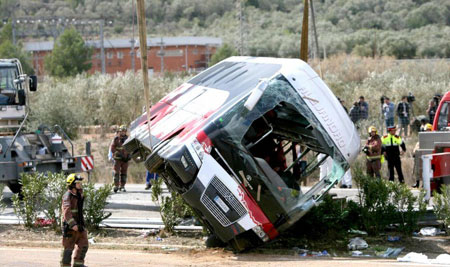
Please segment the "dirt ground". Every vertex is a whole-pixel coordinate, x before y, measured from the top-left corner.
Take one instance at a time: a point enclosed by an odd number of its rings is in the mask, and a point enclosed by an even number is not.
[[[293,246],[294,240],[279,240],[262,247],[243,253],[236,254],[228,249],[220,248],[211,249],[204,246],[204,238],[200,233],[195,234],[181,233],[177,236],[162,233],[155,235],[145,235],[146,230],[103,229],[100,232],[88,235],[91,241],[86,264],[90,266],[121,266],[125,263],[134,266],[200,266],[277,266],[281,264],[285,266],[296,266],[303,264],[318,266],[381,266],[399,264],[394,259],[388,260],[375,257],[369,258],[352,258],[346,248],[346,240],[329,242],[319,241],[311,241],[308,245],[298,244],[299,248],[307,246],[310,251],[320,251],[327,250],[330,255],[326,257],[307,256],[302,258]],[[42,228],[27,230],[22,226],[0,225],[0,266],[57,266],[61,249],[61,237],[48,229]],[[366,254],[384,250],[388,247],[405,247],[401,255],[411,252],[423,253],[434,259],[437,255],[450,252],[450,237],[446,236],[420,237],[403,239],[396,243],[387,242],[385,237],[372,238],[363,237],[370,245],[368,250],[362,251]]]

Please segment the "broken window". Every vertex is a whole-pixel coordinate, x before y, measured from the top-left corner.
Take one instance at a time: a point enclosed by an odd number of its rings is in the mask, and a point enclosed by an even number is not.
[[[286,213],[291,220],[297,216],[302,216],[317,201],[322,197],[323,193],[339,181],[348,167],[344,158],[336,147],[329,135],[303,100],[291,85],[282,75],[278,75],[275,79],[271,80],[260,100],[250,112],[244,106],[247,97],[242,99],[215,122],[217,129],[210,136],[216,150],[211,153],[221,165],[234,177],[239,180],[258,203],[269,219],[279,225],[288,226],[283,219]],[[301,187],[300,182],[311,174],[327,157],[319,161],[315,159],[320,152],[329,156],[333,159],[333,167],[328,176],[311,187]],[[300,167],[300,160],[308,153],[312,154],[310,161]],[[289,151],[294,151],[295,157],[288,166],[286,157]],[[297,156],[296,150],[299,145],[303,147],[302,154]]]

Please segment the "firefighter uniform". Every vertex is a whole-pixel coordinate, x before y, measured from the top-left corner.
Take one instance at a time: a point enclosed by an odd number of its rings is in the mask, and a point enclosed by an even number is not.
[[[370,136],[365,145],[366,148],[367,146],[366,159],[366,165],[367,175],[370,176],[376,176],[377,178],[381,178],[380,169],[381,171],[381,156],[382,144],[380,136],[377,134]]]
[[[403,151],[406,151],[406,147],[405,144],[400,136],[390,133],[382,137],[382,144],[388,164],[389,174],[389,180],[394,182],[394,168],[396,169],[398,176],[399,181],[404,184],[404,179],[402,171],[400,155],[400,146]],[[395,129],[394,127],[390,129]]]
[[[121,126],[120,128],[121,134],[115,136],[111,146],[111,150],[114,160],[114,192],[121,190],[125,191],[125,186],[127,179],[127,171],[128,167],[129,155],[125,149],[124,149],[123,145],[126,140],[128,136],[125,134],[122,134],[124,132],[126,133],[126,126]]]
[[[77,266],[81,267],[84,266],[84,261],[88,248],[87,229],[86,231],[83,215],[83,206],[84,198],[82,189],[78,189],[73,185],[79,182],[83,179],[72,174],[67,177],[67,183],[69,187],[68,191],[63,195],[62,204],[62,221],[63,239],[62,241],[63,249],[61,257],[61,266],[71,267],[72,253],[75,248],[73,267]],[[73,229],[76,226],[78,227],[78,232]]]

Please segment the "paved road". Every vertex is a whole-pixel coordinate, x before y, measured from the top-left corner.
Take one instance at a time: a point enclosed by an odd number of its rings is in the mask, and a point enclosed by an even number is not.
[[[400,263],[395,260],[383,259],[328,258],[301,258],[297,256],[248,254],[235,254],[214,250],[200,251],[163,253],[147,251],[91,249],[88,251],[85,264],[89,266],[201,266],[257,266],[261,267],[270,266],[334,266],[338,267],[383,266],[443,266],[441,265],[436,265],[408,263]],[[60,255],[61,251],[59,248],[40,248],[0,247],[0,266],[20,267],[37,266],[47,267],[54,266],[59,266]]]

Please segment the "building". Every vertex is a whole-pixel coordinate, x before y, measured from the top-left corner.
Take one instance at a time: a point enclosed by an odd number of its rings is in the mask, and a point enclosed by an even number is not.
[[[211,56],[222,43],[221,38],[203,37],[158,37],[156,38],[147,38],[148,53],[147,53],[149,73],[169,71],[171,72],[192,71],[200,71],[204,69],[208,66]],[[134,66],[135,70],[141,69],[140,59],[139,38],[134,41],[134,49],[132,49],[133,42],[129,39],[105,39],[104,44],[105,72],[108,73],[124,72],[133,68],[132,58],[134,53]],[[24,49],[32,54],[33,66],[38,76],[45,75],[44,62],[44,57],[52,51],[53,47],[53,41],[47,41],[43,42],[25,42]],[[92,67],[88,73],[102,72],[101,42],[98,40],[85,42],[87,45],[93,47],[92,62]]]

